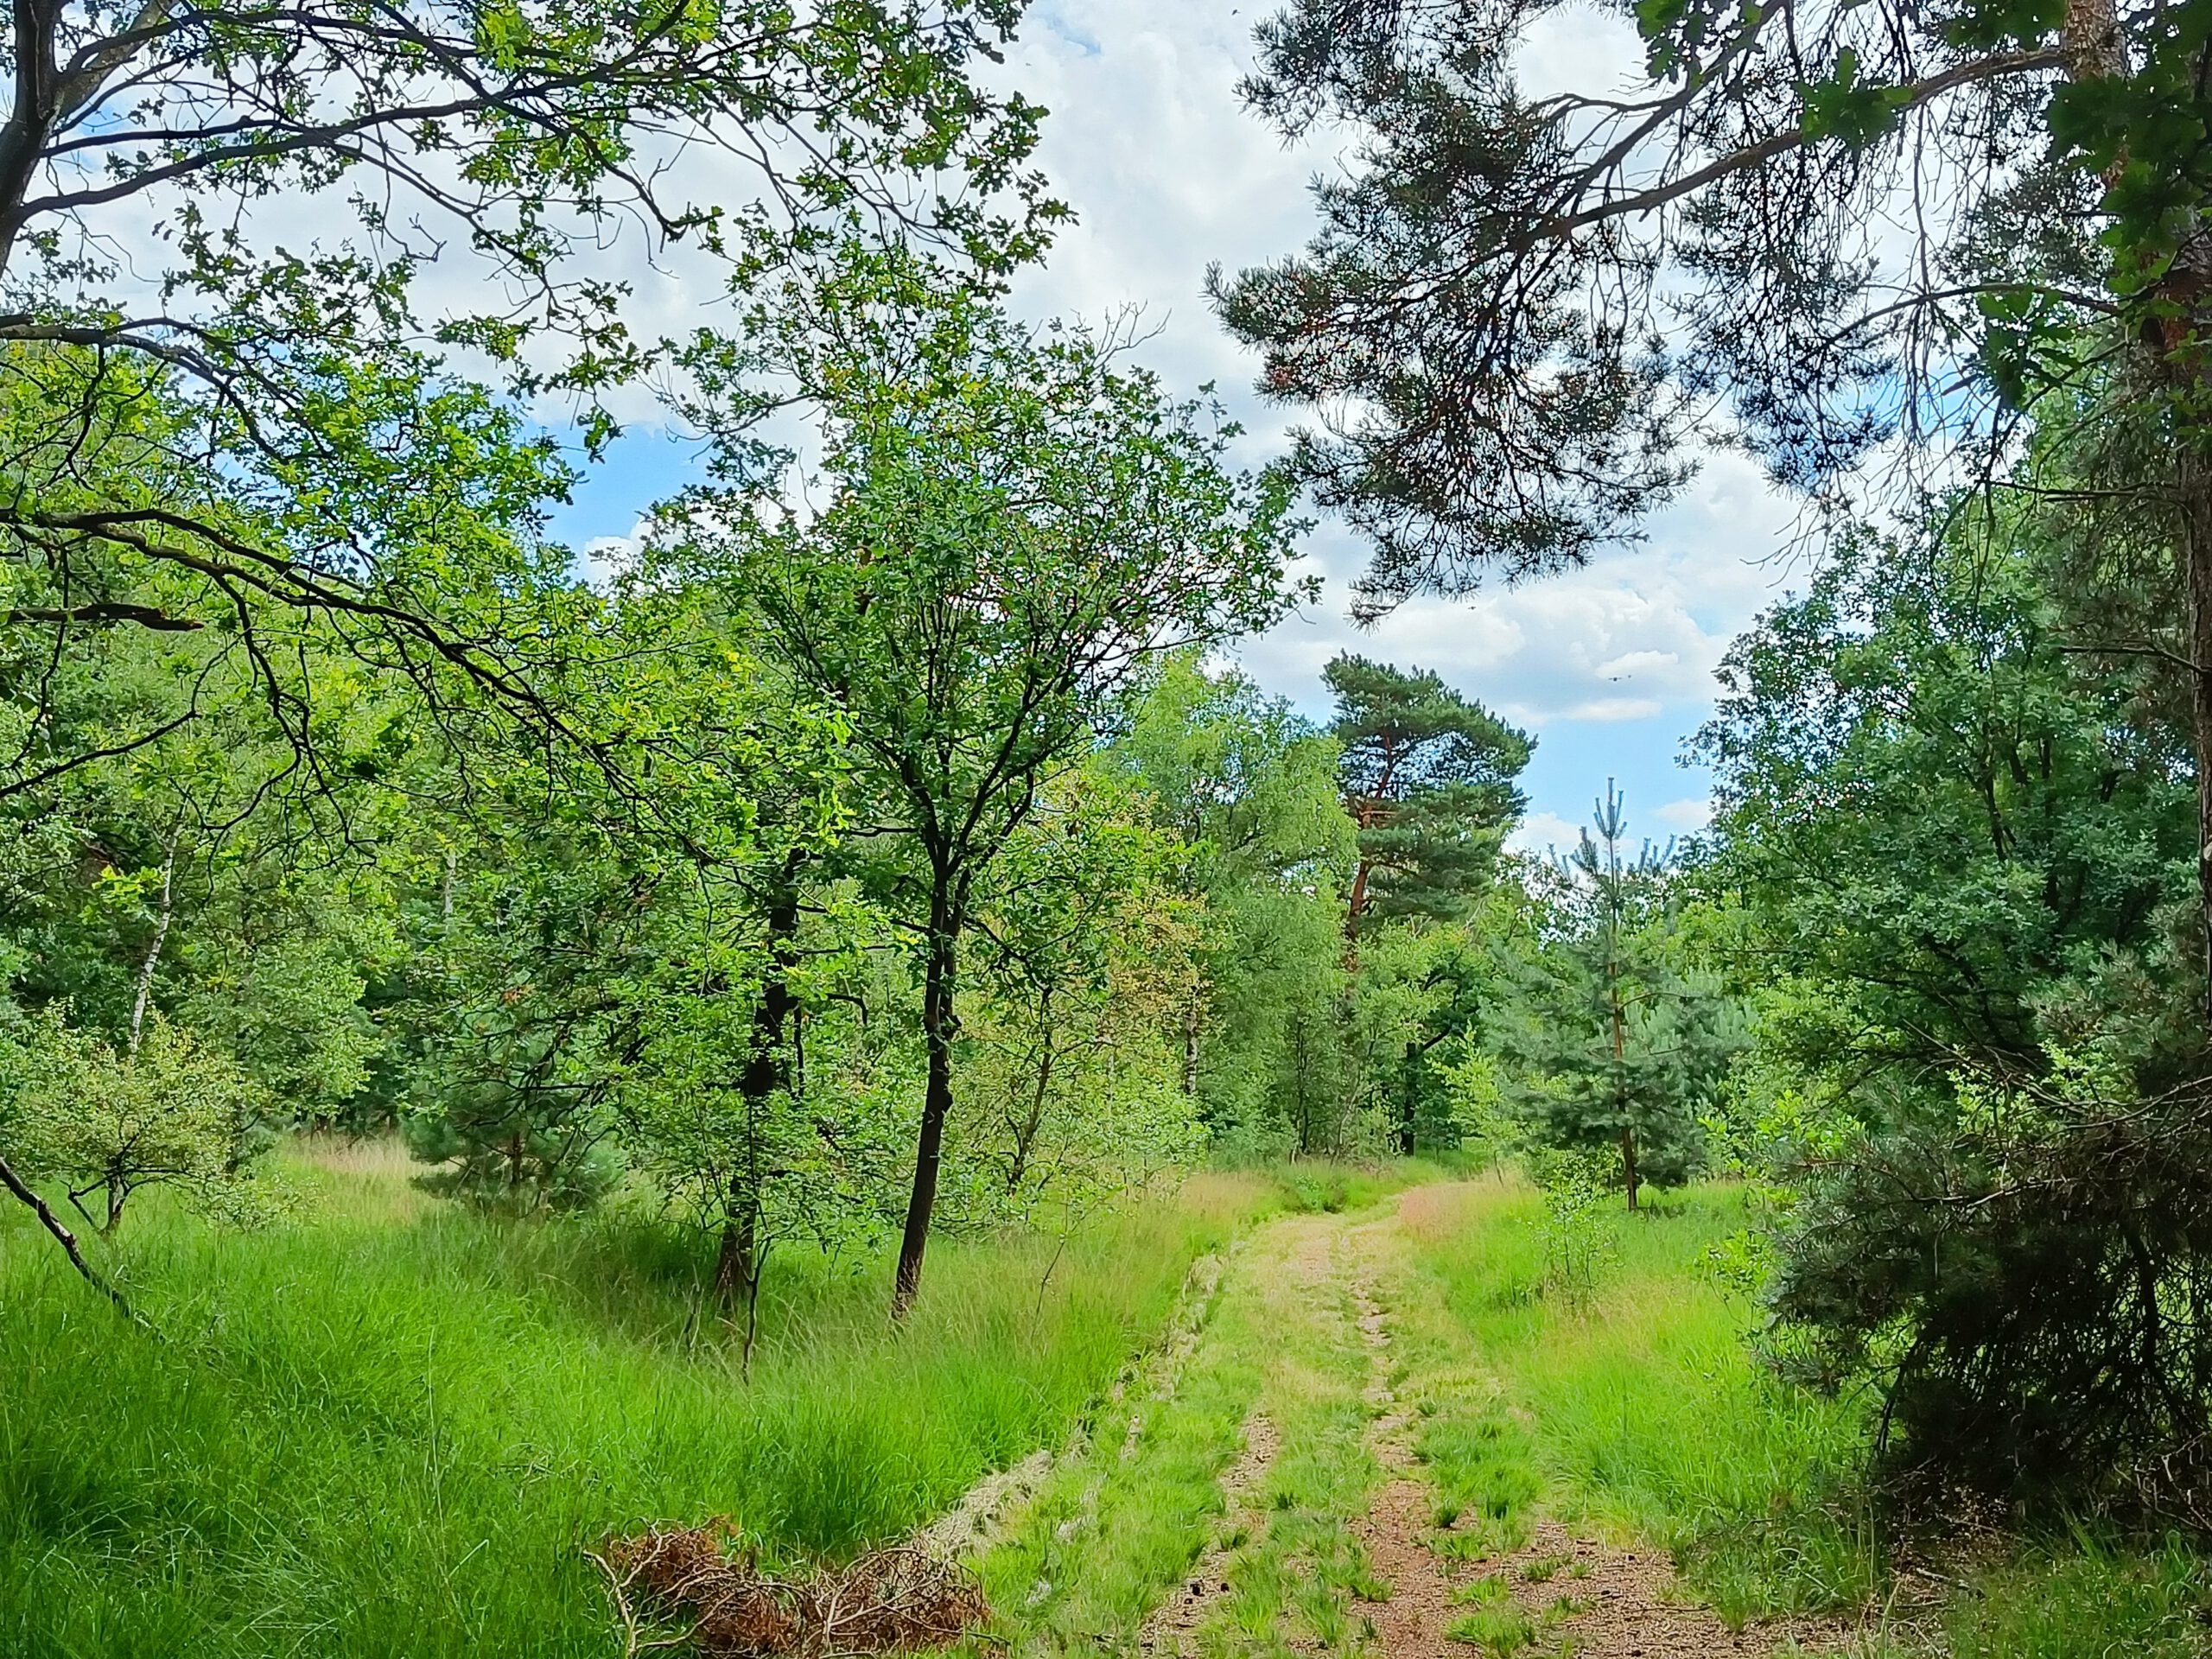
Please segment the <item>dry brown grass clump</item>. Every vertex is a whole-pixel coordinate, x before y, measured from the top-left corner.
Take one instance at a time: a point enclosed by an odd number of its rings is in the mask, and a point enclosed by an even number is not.
[[[705,1659],[825,1659],[913,1652],[948,1645],[988,1618],[990,1611],[981,1588],[965,1570],[909,1546],[870,1552],[848,1565],[786,1578],[764,1573],[724,1517],[697,1528],[651,1529],[632,1536],[610,1538],[588,1554],[607,1577],[623,1625],[626,1656],[688,1646]]]

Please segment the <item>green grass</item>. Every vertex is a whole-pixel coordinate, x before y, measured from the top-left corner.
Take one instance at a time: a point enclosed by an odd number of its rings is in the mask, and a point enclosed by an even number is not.
[[[1486,1655],[1506,1659],[1535,1644],[1538,1637],[1536,1624],[1524,1611],[1509,1601],[1483,1606],[1452,1621],[1446,1630],[1451,1639],[1479,1648]]]
[[[1065,1463],[1017,1526],[981,1563],[1004,1649],[1026,1656],[1089,1655],[1131,1645],[1147,1614],[1189,1575],[1210,1541],[1226,1553],[1211,1565],[1228,1586],[1196,1633],[1197,1651],[1219,1656],[1352,1652],[1363,1637],[1351,1603],[1383,1595],[1351,1530],[1377,1471],[1364,1442],[1372,1413],[1362,1396],[1369,1359],[1357,1327],[1344,1268],[1321,1222],[1299,1216],[1266,1231],[1235,1260],[1190,1365],[1174,1376],[1153,1376],[1103,1416],[1085,1456]],[[1255,1411],[1274,1425],[1280,1451],[1236,1516],[1229,1513],[1220,1483]]]
[[[1865,1650],[1888,1659],[1941,1653],[1951,1659],[2179,1659],[2207,1653],[2206,1614],[2212,1605],[2204,1557],[2181,1545],[2122,1548],[2083,1532],[1955,1547],[1942,1595],[1920,1611],[1883,1564],[1868,1507],[1851,1497],[1867,1427],[1857,1408],[1782,1385],[1760,1367],[1745,1341],[1758,1313],[1702,1269],[1707,1251],[1743,1224],[1738,1195],[1724,1185],[1690,1188],[1644,1215],[1611,1217],[1610,1262],[1592,1291],[1568,1295],[1547,1286],[1535,1193],[1504,1179],[1408,1195],[1402,1215],[1414,1261],[1440,1289],[1451,1330],[1414,1323],[1407,1332],[1416,1389],[1426,1368],[1463,1384],[1436,1409],[1421,1445],[1441,1493],[1503,1522],[1503,1542],[1517,1542],[1529,1515],[1541,1508],[1674,1550],[1692,1589],[1732,1622],[1798,1611],[1896,1609],[1875,1618]],[[1484,1371],[1497,1380],[1492,1399],[1463,1383]],[[1467,1371],[1443,1370],[1455,1352]]]
[[[2204,1560],[2177,1541],[2153,1550],[2118,1550],[2087,1536],[2025,1551],[1993,1563],[1974,1574],[1971,1592],[1929,1621],[1929,1629],[1901,1634],[1889,1643],[1892,1655],[1939,1652],[1955,1659],[2196,1659],[2208,1651],[2206,1621],[2212,1602]]]
[[[886,1328],[884,1262],[838,1263],[791,1251],[772,1259],[760,1353],[747,1387],[727,1333],[692,1331],[693,1291],[706,1266],[702,1241],[631,1221],[504,1223],[418,1198],[397,1169],[367,1166],[308,1172],[302,1219],[257,1236],[222,1236],[149,1203],[127,1222],[118,1264],[165,1338],[156,1344],[122,1327],[12,1213],[0,1230],[0,1652],[120,1659],[126,1656],[607,1655],[609,1624],[596,1580],[576,1550],[613,1528],[728,1514],[775,1554],[843,1552],[900,1535],[950,1503],[979,1474],[1058,1441],[1164,1323],[1190,1262],[1273,1201],[1264,1183],[1209,1176],[1173,1202],[1142,1205],[1077,1238],[1040,1288],[1051,1245],[1024,1239],[936,1244],[919,1306],[905,1331]]]
[[[729,1515],[774,1559],[843,1553],[910,1531],[990,1470],[1090,1430],[981,1564],[1007,1639],[1025,1658],[1124,1643],[1212,1540],[1228,1588],[1196,1635],[1207,1656],[1356,1653],[1368,1635],[1358,1605],[1383,1597],[1354,1529],[1377,1480],[1356,1284],[1387,1311],[1389,1377],[1431,1491],[1433,1548],[1471,1561],[1521,1544],[1545,1513],[1674,1548],[1694,1591],[1734,1620],[1799,1608],[1893,1608],[1866,1647],[1881,1659],[2180,1659],[2205,1652],[2205,1562],[2184,1546],[2122,1548],[2090,1535],[1982,1543],[1941,1567],[1962,1589],[1885,1577],[1848,1486],[1865,1426],[1850,1407],[1789,1391],[1763,1374],[1741,1342],[1754,1312],[1697,1265],[1738,1220],[1727,1190],[1694,1190],[1649,1217],[1615,1218],[1607,1268],[1588,1292],[1547,1289],[1534,1196],[1507,1179],[1403,1190],[1435,1172],[1408,1165],[1211,1176],[1101,1223],[1059,1256],[1039,1239],[939,1241],[914,1319],[897,1332],[883,1319],[887,1263],[773,1257],[753,1382],[742,1381],[732,1333],[694,1319],[705,1242],[630,1217],[524,1224],[474,1216],[417,1193],[403,1162],[375,1151],[294,1164],[299,1218],[261,1235],[222,1235],[143,1199],[111,1262],[165,1334],[156,1344],[122,1326],[14,1212],[0,1212],[0,1652],[48,1659],[611,1654],[611,1620],[580,1546],[628,1525]],[[1453,1634],[1486,1654],[1556,1644],[1560,1611],[1516,1609],[1501,1579],[1470,1591]],[[1255,1409],[1280,1434],[1280,1454],[1235,1514],[1218,1484]],[[1194,1257],[1228,1248],[1231,1266],[1198,1319],[1160,1338]],[[1522,1563],[1522,1580],[1572,1592],[1575,1566],[1551,1556]],[[1390,1224],[1351,1214],[1399,1192]]]
[[[1694,1585],[1732,1620],[1798,1609],[1860,1605],[1872,1593],[1877,1572],[1869,1534],[1839,1494],[1863,1442],[1863,1421],[1852,1408],[1780,1385],[1758,1367],[1744,1344],[1754,1310],[1702,1273],[1706,1251],[1743,1224],[1736,1196],[1726,1188],[1693,1189],[1651,1213],[1613,1217],[1611,1262],[1593,1290],[1569,1296],[1547,1287],[1536,1195],[1506,1181],[1417,1195],[1405,1217],[1418,1262],[1439,1281],[1455,1323],[1503,1387],[1503,1398],[1475,1420],[1440,1421],[1423,1442],[1442,1466],[1441,1488],[1468,1482],[1498,1516],[1517,1518],[1545,1495],[1554,1507],[1625,1533],[1651,1537],[1681,1554]]]
[[[1364,1210],[1412,1186],[1452,1179],[1455,1171],[1452,1164],[1427,1158],[1395,1158],[1377,1163],[1360,1164],[1323,1159],[1299,1159],[1268,1166],[1255,1173],[1275,1187],[1281,1209],[1289,1213],[1332,1214]]]

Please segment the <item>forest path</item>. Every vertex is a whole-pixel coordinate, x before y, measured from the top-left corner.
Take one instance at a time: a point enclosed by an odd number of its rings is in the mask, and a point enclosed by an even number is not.
[[[1535,1423],[1506,1395],[1414,1258],[1402,1217],[1436,1189],[1416,1189],[1373,1211],[1285,1217],[1262,1229],[1230,1262],[1195,1344],[1161,1374],[1135,1380],[1084,1450],[1065,1461],[1006,1544],[983,1563],[1008,1651],[1021,1656],[1115,1652],[1164,1659],[1674,1659],[1796,1653],[1821,1645],[1812,1630],[1731,1630],[1683,1592],[1664,1553],[1544,1515]]]

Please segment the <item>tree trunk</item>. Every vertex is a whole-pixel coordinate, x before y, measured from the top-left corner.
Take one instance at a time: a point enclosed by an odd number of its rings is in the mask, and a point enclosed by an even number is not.
[[[2206,454],[2202,438],[2183,446],[2181,467],[2185,577],[2191,720],[2196,774],[2200,923],[2203,935],[2202,1017],[2208,1039],[2212,1039],[2212,457]]]
[[[726,1313],[734,1308],[741,1296],[749,1295],[758,1273],[756,1249],[758,1211],[742,1206],[725,1211],[712,1287],[716,1304]]]
[[[130,1025],[127,1057],[135,1060],[141,1046],[144,1020],[149,1006],[153,983],[173,918],[173,880],[177,843],[174,837],[166,844],[155,931],[142,958],[137,981],[136,996]]]
[[[748,1383],[757,1332],[757,1313],[763,1263],[758,1236],[760,1214],[757,1205],[726,1211],[719,1244],[713,1287],[714,1300],[725,1318],[741,1309],[746,1317],[741,1356],[741,1378]]]
[[[764,1173],[760,1166],[760,1128],[766,1122],[777,1096],[790,1091],[794,1076],[786,1039],[798,1010],[790,980],[799,917],[798,880],[802,855],[795,851],[786,856],[765,905],[766,969],[753,1012],[750,1049],[738,1083],[750,1129],[744,1166],[727,1173],[723,1224],[714,1284],[715,1300],[726,1315],[742,1294],[749,1309],[757,1297],[760,1267],[759,1235],[764,1200]]]
[[[0,1157],[0,1184],[19,1202],[32,1211],[45,1230],[56,1241],[78,1274],[124,1317],[143,1326],[146,1322],[135,1312],[124,1294],[92,1268],[84,1255],[75,1235],[45,1201],[10,1165],[4,1157]]]
[[[948,893],[949,880],[938,877],[939,893],[933,895],[925,976],[923,1016],[927,1059],[927,1079],[913,1180],[897,1266],[892,1313],[894,1320],[904,1319],[918,1293],[941,1165],[943,1133],[952,1106],[952,1043],[957,1029],[954,1007],[958,925]]]
[[[1400,1132],[1400,1151],[1407,1158],[1414,1155],[1417,1149],[1417,1122],[1419,1091],[1417,1084],[1420,1050],[1414,1043],[1407,1042],[1402,1063],[1401,1077],[1402,1091]]]
[[[1347,968],[1357,970],[1360,927],[1367,907],[1371,865],[1363,855],[1357,863],[1353,880],[1347,895],[1344,926]]]
[[[1195,1098],[1198,1093],[1199,1077],[1199,1040],[1202,1008],[1195,998],[1186,1010],[1184,1026],[1182,1087],[1185,1098]]]
[[[1616,1068],[1617,1103],[1624,1121],[1620,1135],[1628,1210],[1633,1212],[1638,1209],[1639,1180],[1634,1128],[1627,1117],[1632,1105],[1625,1071],[1625,1027],[1624,1009],[1618,988],[1618,963],[1617,946],[1609,944],[1607,970],[1613,1058]],[[1617,929],[1609,928],[1609,937],[1617,940]]]

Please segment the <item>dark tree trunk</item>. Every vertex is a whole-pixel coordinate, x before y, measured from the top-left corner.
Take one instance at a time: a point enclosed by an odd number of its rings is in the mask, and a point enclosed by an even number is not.
[[[746,1322],[741,1369],[747,1380],[757,1332],[757,1313],[764,1255],[760,1238],[765,1174],[759,1163],[758,1130],[773,1109],[776,1096],[789,1092],[794,1082],[793,1061],[787,1042],[797,1020],[798,1004],[790,980],[799,919],[798,880],[804,855],[795,850],[786,857],[766,904],[766,953],[768,964],[753,1011],[751,1048],[739,1082],[748,1122],[757,1130],[748,1145],[745,1166],[729,1173],[713,1289],[715,1303],[726,1318],[742,1308]]]
[[[799,914],[799,880],[803,855],[795,851],[786,858],[766,908],[767,969],[753,1014],[752,1049],[739,1085],[748,1104],[756,1112],[778,1094],[788,1091],[792,1083],[791,1058],[787,1046],[797,1012],[797,1001],[789,978],[795,958]]]
[[[1402,1099],[1400,1129],[1400,1152],[1410,1158],[1417,1152],[1417,1119],[1419,1104],[1418,1067],[1421,1051],[1415,1044],[1409,1042],[1406,1045],[1402,1066]]]
[[[1609,927],[1607,973],[1612,1053],[1616,1069],[1617,1102],[1624,1121],[1620,1135],[1628,1210],[1634,1212],[1638,1207],[1639,1179],[1634,1125],[1626,1120],[1631,1107],[1625,1067],[1625,1013],[1618,986],[1618,961],[1616,927]]]
[[[18,1202],[32,1211],[41,1226],[59,1244],[79,1274],[112,1305],[122,1315],[143,1326],[145,1322],[120,1292],[91,1266],[84,1255],[77,1238],[48,1204],[10,1165],[4,1157],[0,1157],[0,1187],[4,1187]]]
[[[793,1084],[792,1058],[788,1044],[798,1008],[790,980],[799,918],[798,893],[799,854],[788,856],[766,905],[766,952],[767,966],[753,1014],[750,1051],[738,1083],[748,1123],[753,1129],[746,1166],[729,1173],[721,1259],[717,1270],[717,1292],[725,1287],[722,1266],[730,1261],[733,1226],[742,1234],[746,1273],[734,1285],[749,1285],[762,1201],[763,1171],[759,1166],[758,1131],[772,1113],[777,1096],[789,1093]]]
[[[757,1277],[757,1209],[739,1206],[726,1213],[720,1238],[713,1287],[715,1299],[726,1313],[735,1308],[742,1299],[749,1298]]]
[[[718,1249],[713,1294],[725,1318],[742,1310],[744,1323],[741,1370],[742,1379],[749,1383],[751,1363],[757,1339],[759,1300],[765,1260],[759,1239],[759,1209],[754,1205],[727,1213]]]
[[[913,1180],[897,1266],[892,1312],[894,1320],[903,1319],[918,1294],[940,1170],[944,1128],[952,1106],[952,1043],[957,1029],[954,1007],[958,924],[950,897],[943,890],[950,882],[939,877],[940,893],[933,897],[925,965],[923,1013],[927,1061],[927,1079]]]
[[[1186,1098],[1195,1098],[1198,1091],[1199,1072],[1199,1042],[1202,1010],[1195,1000],[1185,1013],[1183,1034],[1182,1090]]]
[[[2182,550],[2184,566],[2192,733],[2196,772],[2200,925],[2203,935],[2202,1018],[2208,1038],[2212,1039],[2212,455],[2206,453],[2207,436],[2184,446],[2181,468],[2183,520]]]

